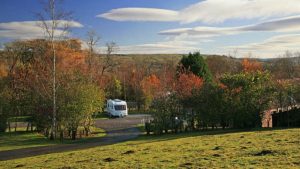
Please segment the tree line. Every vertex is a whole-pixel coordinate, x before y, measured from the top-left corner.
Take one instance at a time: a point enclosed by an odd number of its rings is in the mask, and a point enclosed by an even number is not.
[[[81,41],[73,39],[55,41],[57,60],[56,64],[57,74],[57,98],[56,133],[54,138],[67,137],[75,138],[79,128],[83,128],[85,135],[90,134],[93,123],[93,115],[103,111],[106,98],[118,98],[137,103],[139,112],[145,111],[151,113],[154,119],[151,125],[151,132],[160,133],[171,131],[205,129],[212,128],[247,128],[260,126],[263,111],[269,108],[285,107],[294,104],[293,100],[299,100],[299,83],[293,78],[282,79],[277,77],[275,73],[261,62],[249,59],[245,59],[238,62],[228,62],[234,66],[215,72],[214,65],[224,60],[209,56],[205,58],[198,52],[174,58],[170,57],[159,60],[155,57],[119,56],[113,53],[116,44],[107,44],[107,51],[101,55],[89,49],[82,49]],[[37,40],[17,41],[6,44],[4,49],[1,53],[1,100],[1,121],[1,131],[5,131],[8,127],[7,123],[8,119],[26,115],[31,116],[32,125],[36,126],[36,130],[43,133],[50,138],[53,125],[53,109],[52,62],[51,44],[48,40],[38,39]],[[217,66],[222,68],[226,63]]]
[[[270,70],[266,70],[261,62],[252,59],[244,59],[241,63],[241,72],[228,72],[221,74],[215,74],[213,78],[206,62],[199,53],[191,53],[183,57],[179,63],[177,69],[178,88],[165,95],[161,95],[154,101],[152,106],[153,110],[153,119],[146,123],[145,127],[148,133],[153,132],[159,134],[170,132],[197,130],[203,130],[219,128],[240,128],[238,129],[261,127],[264,116],[264,111],[274,108],[280,109],[284,107],[292,108],[297,106],[300,95],[299,79],[295,78],[283,79],[279,80]],[[180,79],[185,76],[188,77],[180,85]],[[196,82],[201,80],[201,84]],[[192,80],[193,76],[197,77]],[[223,65],[219,65],[221,68]]]

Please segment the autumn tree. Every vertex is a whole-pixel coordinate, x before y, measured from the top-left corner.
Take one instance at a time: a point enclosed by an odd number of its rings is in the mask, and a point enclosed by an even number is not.
[[[176,95],[181,104],[184,109],[185,113],[185,119],[188,120],[189,124],[189,128],[193,130],[195,127],[195,113],[194,106],[192,102],[192,98],[193,94],[201,88],[203,84],[203,79],[197,76],[192,73],[183,73],[181,74],[180,74],[177,80],[175,89],[176,93]]]
[[[159,96],[160,95],[161,87],[160,79],[158,79],[156,75],[151,75],[149,76],[144,78],[141,82],[141,88],[143,92],[144,100],[145,109],[148,109],[152,102],[154,98]]]
[[[252,61],[248,59],[243,59],[242,63],[243,71],[247,72],[251,72],[262,71],[263,69],[261,63],[257,61],[253,60]]]

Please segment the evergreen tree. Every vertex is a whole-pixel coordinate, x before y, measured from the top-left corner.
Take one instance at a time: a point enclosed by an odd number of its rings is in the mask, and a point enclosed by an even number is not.
[[[208,82],[212,81],[212,75],[208,68],[208,67],[203,57],[199,52],[194,52],[196,53],[189,53],[188,55],[184,55],[181,60],[177,69],[178,73],[191,72],[196,75],[202,78],[206,81]]]

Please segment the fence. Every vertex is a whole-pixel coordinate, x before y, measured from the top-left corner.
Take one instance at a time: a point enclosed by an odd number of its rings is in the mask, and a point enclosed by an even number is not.
[[[293,108],[293,109],[286,111],[282,111],[275,113],[272,114],[272,126],[275,127],[300,127],[300,108]]]

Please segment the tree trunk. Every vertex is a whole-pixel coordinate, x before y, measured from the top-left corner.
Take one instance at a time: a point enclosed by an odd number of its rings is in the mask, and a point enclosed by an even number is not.
[[[17,130],[17,119],[15,117],[15,133]]]
[[[75,140],[76,140],[76,138],[77,130],[72,130],[72,138],[70,139]]]
[[[64,131],[62,130],[60,130],[60,141],[63,142],[64,140]]]
[[[85,136],[88,137],[90,132],[89,128],[86,127],[85,130]]]
[[[28,132],[29,131],[29,127],[30,123],[28,121],[27,124],[26,131]]]
[[[9,119],[8,120],[8,127],[10,133],[11,131],[11,125]]]

